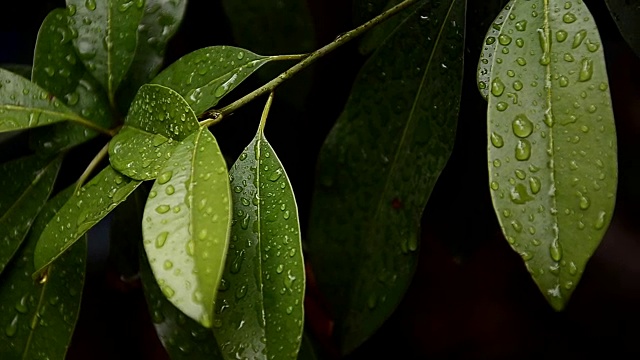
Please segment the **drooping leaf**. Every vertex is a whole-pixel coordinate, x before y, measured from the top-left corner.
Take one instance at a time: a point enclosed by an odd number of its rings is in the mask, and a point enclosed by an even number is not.
[[[359,49],[360,53],[364,55],[371,53],[383,43],[395,31],[410,17],[412,11],[410,8],[409,10],[396,15],[390,19],[375,27],[364,36],[361,42]],[[403,1],[401,0],[388,0],[386,5],[381,12],[389,9]],[[413,10],[415,10],[414,6]]]
[[[477,74],[477,81],[478,89],[483,97],[488,101],[490,79],[493,63],[493,56],[497,55],[496,50],[500,44],[502,49],[504,44],[514,40],[506,34],[500,37],[500,30],[505,21],[509,20],[514,21],[508,17],[511,15],[511,9],[516,0],[511,0],[503,9],[493,22],[485,37],[484,46],[478,63]],[[517,26],[521,29],[527,27],[527,21],[519,22]],[[524,39],[516,40],[519,45]]]
[[[139,186],[140,182],[128,178],[115,171],[112,167],[108,166],[76,192],[49,222],[43,231],[37,244],[34,254],[34,266],[40,272],[63,254],[83,235],[122,202]]]
[[[147,259],[141,250],[140,263],[140,275],[151,318],[159,338],[172,360],[208,360],[223,359],[212,331],[186,316],[167,299],[154,278]]]
[[[10,263],[0,278],[0,328],[4,330],[0,344],[0,358],[5,359],[31,359],[42,358],[63,359],[69,346],[78,315],[84,282],[87,244],[85,240],[78,242],[51,267],[44,277],[35,280],[30,276],[35,270],[32,260],[33,252],[40,234],[48,222],[72,194],[73,189],[69,188],[59,194],[46,204],[34,224],[28,238],[18,252],[14,261]]]
[[[228,245],[231,212],[228,174],[224,159],[212,134],[204,127],[181,142],[154,183],[144,210],[143,231],[144,247],[155,277],[166,297],[182,312],[206,327],[211,327],[214,301],[222,273]]]
[[[196,115],[200,115],[210,108],[216,105],[220,99],[226,95],[259,68],[273,58],[258,55],[244,49],[228,46],[214,46],[197,50],[184,56],[169,66],[153,79],[152,83],[166,86],[176,91],[189,103]]]
[[[127,73],[135,55],[139,25],[144,11],[145,0],[66,0],[70,18],[69,26],[72,30],[72,39],[80,58],[87,68],[107,92],[109,99],[114,99],[114,94]]]
[[[637,55],[640,56],[640,2],[633,0],[605,0],[606,3],[623,37]]]
[[[579,280],[587,262],[605,233],[613,211],[617,182],[616,135],[603,53],[597,27],[583,2],[537,1],[516,2],[512,7],[508,19],[503,25],[499,37],[509,36],[508,44],[498,46],[493,61],[488,109],[489,169],[492,200],[503,231],[513,249],[521,255],[539,288],[556,311],[564,307]],[[517,25],[526,22],[526,27]]]
[[[261,127],[253,140],[245,149],[230,171],[234,218],[231,232],[232,241],[223,277],[225,286],[219,293],[216,303],[215,334],[226,359],[234,359],[238,357],[256,359],[296,359],[302,336],[304,315],[303,306],[305,283],[304,263],[301,251],[301,241],[297,207],[291,185],[281,163],[266,138]]]
[[[149,191],[144,185],[137,188],[124,202],[114,209],[109,233],[110,241],[110,251],[109,255],[118,273],[122,276],[128,278],[134,277],[138,272],[138,260],[139,256],[138,251],[142,238],[142,223],[144,206]]]
[[[76,114],[51,94],[28,80],[18,75],[0,68],[0,132],[11,131],[42,126],[61,121],[68,120],[84,123],[86,120]]]
[[[0,68],[7,70],[23,77],[26,79],[30,79],[31,78],[32,68],[30,65],[18,64],[0,64]]]
[[[138,28],[138,40],[135,56],[128,73],[121,87],[120,99],[123,107],[127,108],[139,88],[153,79],[157,74],[163,62],[166,46],[177,30],[184,16],[187,0],[146,0],[143,17]]]
[[[31,156],[11,161],[0,165],[0,190],[0,240],[0,273],[5,268],[23,241],[31,225],[49,197],[59,170],[62,158],[58,157],[51,159],[42,158],[35,156]]]
[[[148,180],[155,179],[159,171],[170,157],[180,141],[196,131],[199,127],[197,118],[187,102],[176,92],[163,86],[152,84],[142,86],[136,97],[125,121],[125,125],[109,144],[110,162],[114,168],[129,177],[139,180]]]
[[[450,154],[453,144],[461,90],[465,0],[451,0],[438,2],[422,1],[412,12],[403,25],[372,55],[359,74],[345,109],[321,150],[318,167],[318,183],[315,188],[309,234],[309,254],[320,288],[331,303],[334,312],[335,330],[345,352],[352,350],[374,332],[397,306],[410,282],[416,265],[420,218],[432,189]]]
[[[36,43],[33,71],[31,78],[34,83],[45,89],[62,101],[73,111],[102,127],[107,128],[111,126],[111,114],[108,100],[96,82],[77,56],[72,41],[72,34],[68,24],[69,19],[67,10],[62,9],[55,9],[45,19],[40,29]],[[42,152],[56,152],[82,143],[96,136],[98,132],[70,122],[65,122],[38,129],[32,132],[30,141],[32,149]]]

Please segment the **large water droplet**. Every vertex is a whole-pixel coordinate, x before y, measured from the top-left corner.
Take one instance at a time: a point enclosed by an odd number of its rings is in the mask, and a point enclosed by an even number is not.
[[[577,19],[576,15],[570,12],[568,12],[563,16],[563,20],[564,22],[569,24],[575,22]]]
[[[155,244],[156,248],[160,248],[163,247],[166,242],[167,238],[169,234],[168,232],[162,232],[156,237]]]
[[[512,40],[513,39],[509,36],[505,34],[500,34],[498,38],[498,41],[501,45],[506,46],[510,44]]]
[[[503,136],[501,136],[495,132],[492,132],[490,138],[492,145],[497,148],[500,148],[504,146],[504,141],[502,137]]]
[[[494,96],[498,97],[500,96],[504,93],[505,87],[504,83],[503,83],[499,77],[496,77],[492,82],[491,88],[491,92]]]
[[[579,76],[579,81],[584,82],[588,81],[592,78],[593,72],[593,65],[591,59],[585,58],[583,58],[582,61]]]
[[[86,0],[85,3],[86,8],[91,11],[97,10],[96,9],[96,1],[94,0]]]
[[[536,194],[540,191],[541,187],[541,183],[539,178],[534,176],[533,176],[529,178],[529,183],[531,191],[534,194]]]
[[[531,155],[531,144],[528,140],[524,139],[520,139],[517,144],[515,150],[515,158],[520,161],[525,161],[529,159]]]
[[[556,40],[559,42],[563,42],[567,39],[568,35],[568,33],[564,30],[560,30],[556,32]]]
[[[168,205],[160,205],[155,208],[156,212],[160,214],[164,214],[168,212],[170,210],[170,206]]]
[[[526,20],[522,20],[520,21],[519,21],[515,24],[516,30],[521,31],[526,31],[527,23],[527,21]]]
[[[560,261],[562,257],[562,249],[560,244],[558,241],[558,239],[554,239],[550,245],[549,250],[551,257],[554,261]]]
[[[605,220],[606,216],[606,212],[604,211],[600,211],[597,216],[596,221],[594,224],[594,228],[598,230],[600,230],[604,228]]]
[[[173,174],[172,171],[167,171],[158,176],[157,181],[160,184],[164,184],[171,180]]]
[[[18,320],[19,318],[17,313],[6,327],[5,330],[5,334],[9,337],[13,337],[16,335],[17,331]]]
[[[16,303],[15,308],[19,313],[26,314],[28,311],[27,302],[28,298],[28,294],[24,294],[18,302]]]
[[[512,124],[513,133],[517,136],[521,138],[525,138],[531,135],[533,131],[533,124],[528,118],[525,114],[518,114]]]
[[[572,47],[574,49],[578,48],[586,38],[587,34],[586,30],[579,30],[574,36]]]

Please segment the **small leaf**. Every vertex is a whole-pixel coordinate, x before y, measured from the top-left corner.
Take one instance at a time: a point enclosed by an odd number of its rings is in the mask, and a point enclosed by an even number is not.
[[[175,91],[160,85],[150,84],[142,87],[134,100],[129,113],[125,121],[125,125],[109,144],[110,162],[114,168],[129,177],[139,180],[150,180],[155,178],[167,159],[169,159],[179,142],[199,129],[198,120],[187,102]]]
[[[303,307],[305,284],[304,261],[302,255],[300,231],[296,201],[288,178],[281,163],[260,128],[253,140],[245,149],[230,171],[234,213],[231,248],[223,276],[225,285],[219,293],[216,303],[218,318],[214,320],[215,334],[226,358],[277,359],[296,358],[301,341],[304,320]]]
[[[6,269],[0,278],[0,329],[4,330],[0,336],[4,338],[0,343],[0,356],[4,359],[33,359],[45,357],[63,359],[69,345],[78,316],[84,283],[87,245],[86,240],[80,241],[61,257],[55,265],[49,268],[45,276],[34,281],[30,275],[35,271],[32,260],[33,252],[40,234],[47,223],[72,194],[73,188],[69,188],[59,194],[46,204],[34,224],[30,234],[24,245],[18,252],[15,259]]]
[[[136,50],[138,26],[142,17],[145,0],[66,0],[67,6],[70,16],[69,25],[73,32],[72,36],[78,55],[87,68],[107,92],[109,99],[113,100],[115,92],[126,74],[133,60]]]
[[[521,255],[539,288],[554,309],[561,310],[565,306],[577,284],[588,260],[602,239],[613,212],[617,182],[616,137],[604,56],[597,28],[586,6],[581,2],[558,2],[558,7],[546,0],[515,3],[498,36],[504,38],[494,53],[488,106],[489,162],[490,187],[494,206],[504,234],[513,249]]]
[[[111,126],[111,114],[108,100],[76,54],[72,41],[72,34],[68,24],[69,18],[65,9],[55,9],[44,20],[40,29],[36,43],[32,81],[63,101],[70,109],[102,127],[107,128]],[[77,124],[66,122],[35,130],[31,135],[31,146],[34,150],[42,152],[57,152],[82,143],[95,137],[98,133]]]
[[[45,90],[22,77],[4,69],[0,69],[0,132],[11,131],[47,125],[56,122],[67,120],[78,121],[83,122],[84,120],[67,107],[59,100]]]
[[[218,359],[222,358],[216,341],[211,330],[204,327],[197,322],[187,317],[165,297],[160,287],[155,280],[151,269],[143,251],[141,251],[140,262],[140,275],[150,314],[159,338],[172,360],[199,360]]]
[[[320,153],[318,168],[318,183],[315,188],[310,223],[308,250],[320,288],[329,299],[335,316],[335,333],[345,353],[359,345],[379,327],[398,305],[411,280],[418,256],[419,225],[424,208],[435,183],[450,155],[453,145],[461,91],[465,0],[450,0],[437,3],[423,1],[411,11],[405,22],[371,57],[360,72],[344,111],[329,135]]]
[[[244,49],[228,46],[214,46],[197,50],[184,56],[161,72],[152,82],[169,87],[183,96],[192,108],[196,115],[200,115],[218,103],[220,99],[226,95],[259,68],[273,58],[258,55]]]
[[[78,191],[56,214],[47,225],[43,231],[35,250],[34,257],[35,268],[40,272],[64,253],[83,235],[122,202],[140,185],[139,181],[132,180],[123,176],[109,166],[104,169]]]
[[[61,164],[62,159],[58,157],[51,159],[47,159],[34,156],[29,156],[0,165],[0,190],[0,237],[2,245],[0,253],[0,273],[4,269],[23,241],[34,220],[48,199],[51,192]]]
[[[26,79],[30,79],[31,78],[32,68],[30,65],[18,64],[0,64],[0,68],[2,68],[9,71],[21,76]]]
[[[212,134],[204,127],[181,142],[154,183],[145,207],[143,226],[144,247],[155,277],[169,301],[185,314],[206,327],[211,327],[213,305],[222,273],[228,245],[231,210],[228,174],[224,159]]]
[[[640,57],[640,3],[636,1],[626,0],[605,0],[606,4],[622,35],[635,53]]]

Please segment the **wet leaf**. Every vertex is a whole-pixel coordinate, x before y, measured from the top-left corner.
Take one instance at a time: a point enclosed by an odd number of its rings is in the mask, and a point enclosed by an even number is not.
[[[150,84],[142,87],[134,100],[129,113],[121,130],[112,140],[109,145],[110,162],[114,168],[129,177],[139,180],[148,180],[155,179],[159,171],[170,157],[180,141],[196,131],[199,127],[198,120],[187,102],[173,90],[160,85]]]
[[[31,78],[32,68],[30,65],[18,64],[0,64],[0,68],[7,70],[23,77],[26,79],[30,79]]]
[[[0,193],[0,273],[5,267],[23,242],[31,225],[49,197],[59,170],[62,159],[58,157],[51,159],[42,158],[35,156],[31,156],[11,161],[0,165],[0,189],[3,189]]]
[[[597,28],[589,11],[582,2],[559,2],[538,0],[514,3],[498,38],[504,37],[494,54],[488,108],[489,170],[492,199],[503,231],[513,249],[521,255],[539,288],[555,310],[563,309],[579,280],[587,262],[605,233],[613,211],[617,181],[616,137],[604,57]]]
[[[416,5],[414,7],[395,16],[370,30],[362,39],[359,49],[360,53],[364,55],[371,53],[388,39],[392,33],[398,29],[411,15],[415,11]],[[402,0],[389,0],[384,8],[379,12],[385,11],[402,2]]]
[[[136,51],[138,28],[142,17],[145,0],[66,0],[68,10],[70,17],[69,25],[72,30],[73,43],[80,58],[87,68],[107,92],[109,98],[113,100],[115,92],[125,76],[133,60]]]
[[[202,128],[180,143],[154,183],[144,210],[143,231],[144,247],[155,277],[166,297],[182,312],[206,327],[211,327],[211,322],[214,302],[221,276],[228,246],[231,210],[229,185],[227,167],[214,137],[206,128]]]
[[[450,154],[453,145],[461,91],[465,1],[455,0],[436,3],[422,1],[402,26],[372,55],[359,74],[343,113],[329,135],[321,151],[318,167],[318,180],[314,193],[309,235],[309,255],[321,290],[330,301],[334,312],[335,330],[345,353],[353,350],[376,330],[397,306],[409,284],[416,265],[420,219],[432,189]]]
[[[107,97],[77,56],[72,41],[72,34],[68,24],[68,12],[63,9],[55,9],[44,20],[38,35],[35,51],[32,81],[48,91],[63,102],[73,111],[104,128],[109,128],[111,124],[111,114]],[[85,127],[69,122],[65,122],[34,130],[31,135],[30,141],[32,149],[42,152],[57,152],[82,143],[95,137],[98,133]]]
[[[35,222],[28,238],[18,252],[14,261],[10,263],[0,278],[0,329],[4,329],[0,336],[0,357],[4,359],[38,359],[43,358],[64,359],[78,316],[84,283],[87,245],[85,239],[79,241],[50,268],[45,277],[35,280],[30,276],[35,270],[32,260],[33,252],[40,234],[47,223],[72,194],[73,189],[70,188],[62,192],[47,203]]]
[[[214,332],[227,360],[238,357],[254,359],[296,359],[302,336],[304,315],[303,310],[305,279],[297,206],[290,182],[282,165],[266,138],[261,128],[252,141],[244,150],[230,171],[234,219],[231,231],[232,239],[223,277],[224,281],[216,301],[216,313],[214,317]]]
[[[258,55],[240,48],[228,46],[214,46],[197,50],[184,56],[169,66],[153,79],[152,83],[163,85],[174,90],[184,97],[192,108],[196,115],[200,115],[213,106],[217,105],[218,101],[237,86],[259,68],[273,58]]]
[[[160,287],[156,282],[143,251],[141,251],[140,264],[140,275],[150,314],[159,338],[172,360],[200,360],[223,359],[212,331],[186,316],[165,297]]]
[[[640,2],[629,0],[605,0],[606,3],[622,35],[638,57],[640,55]]]
[[[68,201],[49,222],[43,231],[34,252],[34,260],[35,268],[40,272],[63,254],[83,235],[122,202],[139,186],[140,182],[128,178],[120,174],[111,167],[107,166],[68,200]]]
[[[18,75],[0,68],[0,132],[11,131],[42,126],[61,121],[68,120],[82,122],[86,121],[71,110],[51,94],[28,80]]]
[[[121,88],[120,100],[126,109],[139,88],[153,79],[157,74],[163,62],[166,45],[176,32],[182,21],[187,3],[187,0],[146,0],[143,17],[138,28],[138,40],[135,56],[128,73]]]

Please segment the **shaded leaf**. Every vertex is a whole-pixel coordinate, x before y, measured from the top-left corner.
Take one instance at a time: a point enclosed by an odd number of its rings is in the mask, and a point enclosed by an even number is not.
[[[245,149],[230,171],[234,219],[231,232],[232,242],[223,277],[225,286],[219,292],[216,304],[215,334],[226,358],[277,359],[296,358],[302,337],[304,315],[303,310],[305,279],[297,206],[290,182],[282,165],[266,138],[261,127],[253,140]]]
[[[412,10],[407,20],[366,63],[358,76],[344,111],[329,135],[320,153],[318,168],[318,182],[315,188],[309,234],[309,254],[320,288],[329,299],[333,308],[337,334],[345,353],[353,350],[376,330],[397,306],[409,284],[416,265],[420,219],[432,189],[450,154],[453,145],[461,91],[465,1],[452,0],[435,3],[424,1]]]
[[[102,127],[107,128],[111,126],[111,114],[108,100],[93,77],[87,71],[76,54],[72,41],[71,31],[68,26],[68,12],[63,9],[55,9],[44,20],[38,34],[35,51],[32,81],[60,99],[73,111]],[[31,146],[34,150],[44,152],[56,152],[82,143],[95,137],[98,133],[85,127],[70,122],[66,122],[35,130],[31,135]]]
[[[32,68],[30,65],[18,64],[0,64],[0,68],[7,70],[23,77],[26,79],[30,79],[31,78]]]
[[[404,24],[404,23],[411,15],[413,11],[415,11],[415,7],[396,15],[370,30],[362,39],[359,49],[360,53],[364,55],[371,53],[388,39],[391,34]],[[387,5],[379,12],[385,11],[402,2],[402,0],[388,0]]]
[[[110,250],[109,255],[112,259],[118,273],[125,278],[135,277],[138,272],[139,245],[142,240],[142,227],[141,227],[145,202],[148,195],[148,191],[144,186],[140,186],[121,204],[114,209],[110,229]]]
[[[155,277],[166,297],[185,314],[206,327],[210,327],[214,302],[221,276],[228,246],[231,210],[228,174],[224,159],[214,137],[206,128],[202,128],[181,142],[154,183],[144,210],[143,233],[145,250]]]
[[[57,212],[55,217],[45,227],[39,240],[34,253],[34,264],[38,272],[62,255],[83,235],[122,202],[140,185],[139,181],[132,180],[119,174],[112,167],[107,166],[70,198],[68,202]]]
[[[5,268],[23,241],[31,225],[49,197],[59,170],[62,158],[58,157],[51,159],[42,158],[35,156],[31,156],[11,161],[0,165],[0,190],[0,240],[1,247],[0,256],[0,273]]]
[[[72,30],[73,43],[80,58],[87,68],[107,92],[109,98],[113,100],[115,92],[126,74],[133,60],[136,50],[138,27],[143,14],[144,0],[66,0],[68,10],[70,17],[69,25]]]
[[[618,27],[623,37],[637,55],[640,56],[640,2],[633,0],[605,0],[610,12]]]
[[[521,255],[539,288],[553,307],[558,311],[564,307],[580,278],[586,264],[605,233],[613,211],[617,181],[616,137],[605,63],[598,30],[586,6],[579,2],[565,2],[559,12],[549,1],[537,0],[513,5],[499,36],[507,35],[514,40],[506,46],[499,46],[494,55],[488,109],[489,171],[493,203],[504,233],[513,249]],[[526,30],[517,24],[527,21]],[[509,49],[505,55],[502,48]]]
[[[35,222],[28,238],[16,255],[15,259],[6,269],[0,278],[0,326],[4,330],[3,339],[0,343],[0,356],[4,359],[29,359],[44,358],[63,359],[69,345],[78,316],[84,283],[87,245],[86,240],[80,241],[61,257],[57,263],[49,269],[45,277],[33,281],[31,275],[35,270],[32,260],[33,252],[40,234],[48,222],[73,193],[72,187],[59,194],[46,204]]]
[[[56,122],[67,120],[82,122],[87,122],[76,114],[59,100],[45,90],[26,79],[7,70],[0,69],[0,132],[17,130],[47,125]]]
[[[198,120],[187,102],[173,90],[160,85],[150,84],[142,87],[136,96],[121,131],[113,138],[109,145],[110,162],[114,168],[129,177],[139,180],[150,180],[155,178],[167,159],[169,159],[180,141],[196,131],[199,127]]]
[[[312,342],[308,334],[305,333],[303,337],[299,353],[297,359],[300,360],[317,360],[318,358],[316,351]]]
[[[197,50],[184,56],[169,66],[153,79],[152,83],[163,85],[176,91],[189,103],[196,115],[200,115],[213,106],[217,105],[218,101],[232,90],[259,68],[273,58],[258,55],[240,48],[228,46],[214,46]]]

